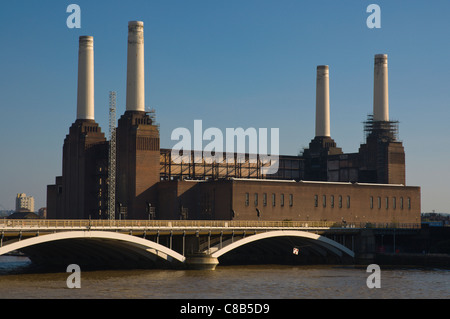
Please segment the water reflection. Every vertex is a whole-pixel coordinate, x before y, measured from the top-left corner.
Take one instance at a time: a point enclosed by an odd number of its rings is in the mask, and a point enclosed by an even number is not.
[[[368,274],[364,266],[281,266],[273,265],[251,266],[218,266],[215,271],[179,270],[139,270],[81,271],[81,289],[67,289],[66,280],[69,274],[63,268],[60,272],[44,273],[30,272],[29,261],[15,257],[0,257],[0,298],[183,298],[251,299],[266,298],[270,299],[315,298],[450,298],[450,271],[441,269],[393,268],[381,267],[381,289],[370,289],[365,285]]]

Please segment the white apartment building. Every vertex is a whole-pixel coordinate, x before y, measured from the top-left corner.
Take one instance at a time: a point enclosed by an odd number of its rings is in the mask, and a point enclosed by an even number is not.
[[[26,196],[26,194],[24,193],[19,193],[21,194],[17,194],[16,201],[16,212],[23,212],[27,211],[34,212],[34,197],[30,196]]]

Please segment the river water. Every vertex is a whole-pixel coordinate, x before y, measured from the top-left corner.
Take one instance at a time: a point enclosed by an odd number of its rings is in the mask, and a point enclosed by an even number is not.
[[[29,261],[23,257],[0,256],[0,298],[64,299],[81,298],[88,299],[92,298],[101,299],[117,298],[192,299],[289,299],[304,298],[308,299],[341,298],[363,299],[370,298],[420,298],[435,299],[450,298],[450,269],[397,268],[381,267],[380,278],[381,288],[368,288],[366,282],[370,274],[364,266],[342,266],[338,265],[310,266],[288,266],[268,265],[246,266],[219,266],[213,271],[185,270],[139,270],[81,271],[80,276],[81,288],[68,289],[67,280],[70,274],[65,269],[54,273],[36,273],[29,269]]]

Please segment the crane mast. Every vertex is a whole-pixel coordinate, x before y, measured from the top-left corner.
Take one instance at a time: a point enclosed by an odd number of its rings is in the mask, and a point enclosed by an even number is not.
[[[115,220],[115,204],[116,182],[116,91],[110,91],[109,94],[109,147],[108,170],[108,220]]]

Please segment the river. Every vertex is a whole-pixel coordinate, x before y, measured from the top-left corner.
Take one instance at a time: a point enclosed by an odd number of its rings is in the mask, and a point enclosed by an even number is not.
[[[29,269],[29,261],[23,257],[0,256],[0,298],[65,299],[79,298],[88,299],[131,298],[176,299],[280,299],[355,298],[359,299],[374,298],[390,299],[397,298],[425,298],[429,299],[450,298],[450,269],[431,269],[391,267],[381,267],[380,278],[381,287],[369,289],[366,283],[369,275],[365,266],[343,266],[339,265],[299,266],[258,265],[254,266],[219,266],[213,271],[185,270],[135,270],[81,271],[80,276],[81,288],[69,289],[66,282],[69,275],[65,269],[55,273],[37,273]]]

